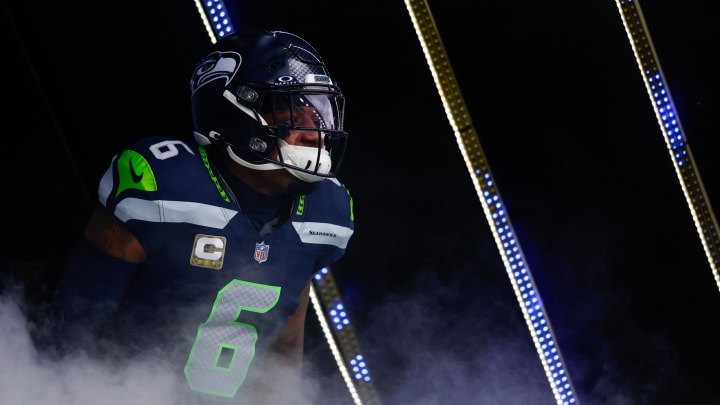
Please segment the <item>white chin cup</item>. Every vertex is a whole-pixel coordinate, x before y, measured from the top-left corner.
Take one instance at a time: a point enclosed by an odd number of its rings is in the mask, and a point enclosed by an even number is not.
[[[318,154],[318,147],[312,147],[291,145],[279,138],[278,143],[278,149],[284,163],[314,172],[317,166],[317,174],[327,175],[330,171],[331,167],[331,158],[329,152],[323,148],[320,151],[319,162],[317,162]],[[325,177],[300,171],[289,167],[283,167],[293,175],[299,179],[308,182],[317,182],[326,178]]]

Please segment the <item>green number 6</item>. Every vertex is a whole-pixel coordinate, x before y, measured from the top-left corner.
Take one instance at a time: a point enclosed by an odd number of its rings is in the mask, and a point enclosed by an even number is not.
[[[254,326],[236,321],[242,310],[265,314],[277,304],[280,294],[280,287],[233,280],[220,290],[208,319],[198,327],[198,332],[184,370],[187,382],[192,390],[224,397],[234,397],[244,380],[255,353],[255,344],[258,338],[257,330]]]

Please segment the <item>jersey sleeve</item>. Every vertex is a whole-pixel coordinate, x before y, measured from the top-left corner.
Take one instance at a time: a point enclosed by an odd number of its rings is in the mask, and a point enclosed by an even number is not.
[[[168,137],[150,137],[135,142],[115,156],[102,178],[98,188],[99,201],[130,229],[148,253],[162,244],[164,236],[158,225],[164,223],[192,223],[222,229],[237,212],[229,207],[230,200],[212,181],[200,155],[201,151],[177,139]]]

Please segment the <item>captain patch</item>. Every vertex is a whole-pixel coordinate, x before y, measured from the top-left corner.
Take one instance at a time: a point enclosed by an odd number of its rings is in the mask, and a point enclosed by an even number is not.
[[[201,234],[197,234],[194,242],[190,260],[190,265],[198,267],[209,268],[218,270],[222,268],[225,251],[226,243],[226,238],[221,236],[214,236]]]

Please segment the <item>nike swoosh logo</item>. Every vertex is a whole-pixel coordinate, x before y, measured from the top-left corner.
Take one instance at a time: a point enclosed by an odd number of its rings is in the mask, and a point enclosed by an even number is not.
[[[132,164],[132,159],[128,159],[129,167],[132,178],[135,183],[139,183],[142,179],[144,172],[143,172],[138,175],[135,170]]]

